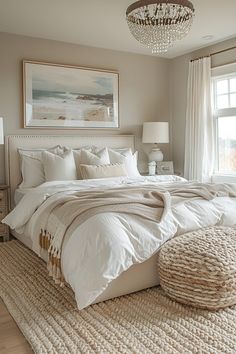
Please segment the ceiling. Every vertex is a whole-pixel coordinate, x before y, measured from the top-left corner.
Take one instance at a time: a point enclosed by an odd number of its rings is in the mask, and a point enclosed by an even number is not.
[[[150,50],[142,47],[132,36],[129,31],[125,18],[126,7],[135,1],[129,0],[0,0],[0,32],[5,32],[41,38],[50,39],[79,44],[110,49],[151,55]],[[192,0],[196,11],[196,15],[192,29],[188,36],[174,45],[164,57],[172,58],[214,43],[216,43],[236,36],[236,23],[235,19],[236,7],[236,0]]]

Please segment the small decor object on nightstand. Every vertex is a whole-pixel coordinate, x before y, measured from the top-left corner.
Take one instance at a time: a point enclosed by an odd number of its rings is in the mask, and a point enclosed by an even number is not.
[[[157,144],[169,143],[169,126],[168,122],[147,122],[143,124],[143,133],[142,142],[145,143],[150,143],[155,144],[155,146],[151,151],[149,154],[149,161],[163,161],[163,155],[162,151],[158,148],[157,149]]]
[[[174,173],[173,162],[171,161],[161,161],[156,163],[157,167],[157,174],[160,175],[173,175]]]
[[[151,175],[155,175],[156,173],[156,162],[154,161],[152,161],[148,163],[148,174]]]
[[[1,222],[8,213],[8,186],[4,185],[0,185],[0,239],[4,239],[2,240],[7,241],[9,240],[9,229],[7,225],[1,223]]]

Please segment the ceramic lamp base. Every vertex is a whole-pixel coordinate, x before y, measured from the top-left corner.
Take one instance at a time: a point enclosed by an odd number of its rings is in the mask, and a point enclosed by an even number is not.
[[[154,161],[158,162],[163,161],[163,155],[162,151],[158,148],[153,148],[149,155],[149,161]]]

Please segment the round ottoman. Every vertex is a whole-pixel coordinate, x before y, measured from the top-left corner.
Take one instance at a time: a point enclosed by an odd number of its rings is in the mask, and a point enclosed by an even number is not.
[[[160,283],[166,294],[173,299],[182,303],[211,310],[216,310],[236,304],[236,228],[220,227],[215,226],[194,231],[174,238],[164,244],[159,253],[158,262],[160,278]]]

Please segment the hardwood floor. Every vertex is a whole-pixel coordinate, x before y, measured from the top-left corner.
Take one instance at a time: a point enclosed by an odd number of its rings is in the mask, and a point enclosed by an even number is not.
[[[2,300],[0,298],[0,354],[32,354],[33,352],[28,343],[20,331],[18,327],[8,311]]]

